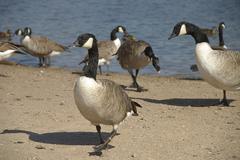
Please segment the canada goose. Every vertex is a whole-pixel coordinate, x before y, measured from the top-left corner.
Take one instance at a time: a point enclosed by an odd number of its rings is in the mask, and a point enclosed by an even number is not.
[[[208,28],[200,28],[201,32],[202,32],[208,36],[215,36],[218,32],[218,27],[215,26],[210,29]]]
[[[175,25],[172,33],[169,39],[182,35],[191,35],[195,39],[196,45],[195,51],[196,57],[197,66],[204,80],[205,80],[210,84],[215,87],[223,90],[223,99],[219,103],[227,107],[229,104],[227,101],[226,94],[225,90],[236,91],[240,91],[240,51],[224,50],[213,50],[210,45],[206,34],[202,33],[199,28],[195,25],[187,22],[181,22]]]
[[[158,72],[160,71],[159,60],[154,54],[152,49],[149,43],[146,42],[141,40],[136,40],[133,36],[129,35],[124,35],[125,37],[124,39],[125,41],[120,47],[117,52],[119,62],[122,68],[128,70],[128,71],[132,78],[133,82],[131,86],[132,87],[137,88],[137,91],[140,92],[144,90],[137,82],[137,76],[139,72],[140,69],[146,66],[152,61],[152,63],[154,67],[157,71]],[[136,70],[134,76],[133,72],[134,68]]]
[[[116,53],[119,48],[121,44],[121,42],[119,38],[118,39],[116,34],[119,32],[126,34],[127,34],[126,29],[125,27],[121,26],[116,26],[111,32],[110,36],[110,40],[106,40],[98,41],[99,59],[98,63],[100,74],[102,74],[101,66],[103,65],[107,65],[107,69],[109,74],[109,67],[111,59],[115,56],[112,55],[116,54]],[[88,55],[86,55],[83,61],[82,61],[78,64],[87,63],[88,61]]]
[[[224,42],[223,35],[223,29],[225,28],[225,24],[224,22],[220,22],[218,27],[219,37],[219,46],[211,46],[212,49],[217,50],[223,50],[227,49],[227,48]],[[193,66],[192,64],[190,68],[193,72],[197,72],[198,70],[197,65],[195,64]]]
[[[137,102],[132,101],[121,87],[112,81],[108,80],[96,80],[97,69],[99,56],[98,51],[97,40],[93,34],[85,33],[87,34],[80,35],[74,43],[74,47],[82,47],[88,49],[88,54],[89,58],[88,65],[84,69],[84,76],[82,76],[75,82],[74,91],[74,96],[75,102],[81,114],[95,126],[99,135],[100,141],[101,144],[95,147],[95,151],[99,151],[105,148],[107,145],[116,134],[118,126],[127,116],[132,114],[137,115],[136,107],[141,107]],[[104,142],[101,136],[101,129],[100,124],[109,125],[113,125],[113,130],[109,138]]]
[[[21,54],[25,54],[24,50],[20,49],[22,48],[22,46],[9,42],[0,42],[0,61],[1,61],[10,57],[14,54],[17,53]]]
[[[11,41],[11,31],[9,29],[5,32],[0,32],[0,41],[2,42],[6,42]]]
[[[212,49],[217,50],[223,50],[227,49],[227,48],[224,42],[223,35],[223,29],[225,29],[225,23],[224,22],[220,22],[218,27],[219,37],[219,46],[212,46],[211,45]]]
[[[66,47],[61,45],[51,40],[46,37],[42,36],[32,35],[32,31],[31,28],[27,27],[22,31],[21,29],[16,30],[15,34],[21,36],[22,36],[20,40],[22,45],[29,51],[27,52],[33,56],[38,57],[39,57],[39,65],[42,66],[46,66],[50,65],[50,56],[58,55],[65,51],[68,48]]]

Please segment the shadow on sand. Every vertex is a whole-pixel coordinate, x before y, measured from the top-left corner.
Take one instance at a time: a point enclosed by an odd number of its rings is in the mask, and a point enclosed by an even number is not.
[[[45,133],[39,134],[34,132],[23,130],[10,130],[6,129],[0,134],[14,134],[23,133],[28,135],[30,140],[37,142],[50,144],[54,144],[73,145],[97,145],[99,144],[99,140],[98,135],[96,132],[59,132]],[[102,135],[104,139],[111,135],[108,133],[102,132]]]
[[[215,105],[218,104],[220,100],[218,99],[195,99],[179,98],[175,98],[160,100],[156,99],[144,98],[136,98],[132,97],[132,99],[139,99],[147,102],[160,104],[171,105],[182,107],[189,107],[187,106],[196,107],[205,107],[214,106],[218,107],[220,105]],[[235,100],[229,99],[228,100],[229,104]]]

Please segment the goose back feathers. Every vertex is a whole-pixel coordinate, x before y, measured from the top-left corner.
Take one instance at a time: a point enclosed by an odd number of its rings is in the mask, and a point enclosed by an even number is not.
[[[28,37],[30,36],[25,36],[22,41],[22,45],[26,47],[30,52],[31,53],[35,56],[43,56],[59,54],[59,53],[56,52],[63,52],[65,49],[65,47],[53,41],[48,39],[47,37],[39,36],[34,36]]]
[[[150,57],[146,56],[144,52],[145,49],[150,46],[147,42],[140,40],[137,41],[135,40],[130,39],[128,40],[122,44],[117,53],[119,62],[123,69],[139,69],[144,67],[150,63],[151,61]]]

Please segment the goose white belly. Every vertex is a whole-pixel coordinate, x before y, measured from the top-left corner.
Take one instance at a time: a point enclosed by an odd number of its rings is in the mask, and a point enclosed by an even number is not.
[[[213,52],[215,51],[211,49],[208,43],[203,42],[196,45],[196,60],[199,71],[205,81],[206,81],[213,86],[220,89],[228,90],[232,90],[232,91],[236,90],[240,90],[239,81],[239,73],[235,74],[237,70],[232,70],[234,69],[227,64],[231,64],[230,63],[226,64],[226,59],[223,57],[219,57],[222,56]]]
[[[102,58],[98,60],[98,66],[101,66],[106,64],[109,65],[110,63],[110,61],[105,60],[107,59]]]
[[[102,113],[103,111],[101,105],[101,96],[98,94],[101,93],[102,87],[102,86],[97,83],[94,79],[83,76],[81,76],[76,82],[74,88],[74,96],[75,102],[79,110],[83,116],[93,124],[95,125],[100,124],[104,124],[106,123],[102,117]]]
[[[60,55],[62,52],[56,51],[52,51],[50,54],[50,56]]]
[[[14,54],[15,50],[7,50],[3,52],[0,52],[0,61],[1,61],[10,57]]]

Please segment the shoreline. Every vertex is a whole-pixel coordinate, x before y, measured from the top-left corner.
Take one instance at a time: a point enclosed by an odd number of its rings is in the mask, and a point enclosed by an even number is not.
[[[140,72],[139,76],[145,76],[168,77],[172,77],[181,79],[198,80],[202,80],[201,76],[198,73],[197,75],[191,74],[177,74],[167,75],[163,75],[156,73],[142,73]],[[47,69],[61,69],[72,72],[77,72],[81,73],[81,68],[72,68],[56,66],[45,67],[31,66],[22,64],[14,63],[16,62],[6,61],[2,61],[1,60],[0,65],[7,65],[20,66],[32,68]],[[123,69],[122,70],[124,71],[120,72],[108,72],[111,74],[121,74],[125,75],[125,74],[129,75],[127,71]],[[104,70],[103,75],[107,73]],[[99,76],[99,71],[98,74]]]

